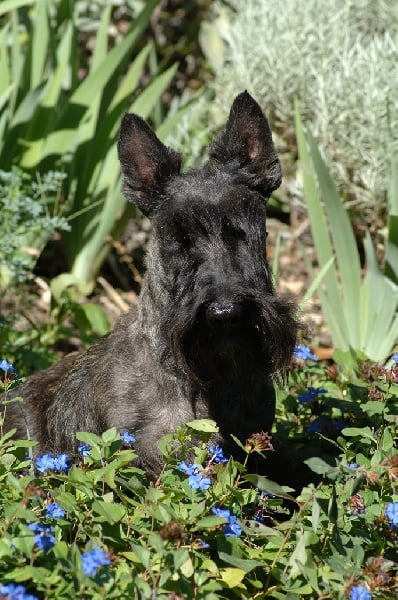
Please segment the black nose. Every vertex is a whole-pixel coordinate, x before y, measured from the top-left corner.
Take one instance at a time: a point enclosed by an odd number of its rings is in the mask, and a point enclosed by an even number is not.
[[[241,304],[230,302],[215,303],[215,302],[207,306],[206,315],[209,324],[229,327],[230,326],[238,325],[241,321],[243,312]]]

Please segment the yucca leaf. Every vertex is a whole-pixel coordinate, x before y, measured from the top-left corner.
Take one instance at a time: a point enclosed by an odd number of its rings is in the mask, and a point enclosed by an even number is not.
[[[303,178],[304,194],[311,225],[311,229],[320,268],[324,267],[335,255],[331,244],[325,216],[322,206],[318,184],[314,172],[314,167],[307,147],[307,143],[298,107],[296,106],[295,116],[296,120],[296,132],[300,163]],[[321,300],[324,312],[328,312],[335,326],[331,330],[334,345],[347,349],[346,343],[345,345],[347,326],[344,314],[341,310],[341,297],[336,269],[331,267],[324,276],[324,292],[318,287],[318,294]]]
[[[363,350],[368,357],[376,361],[382,360],[392,348],[398,337],[398,329],[393,324],[397,313],[398,299],[398,287],[385,277],[381,272],[369,233],[367,231],[364,244],[366,259],[366,273],[361,291],[361,303],[362,307],[361,314],[368,316],[361,321],[362,329],[362,336],[360,350]]]
[[[32,4],[33,4],[38,1],[36,0],[3,0],[0,7],[0,16],[1,16],[18,8]]]
[[[108,4],[105,8],[101,20],[100,25],[98,29],[95,41],[94,49],[92,57],[91,70],[94,71],[100,67],[106,56],[108,52],[108,31],[109,27],[112,8],[112,4]]]
[[[10,72],[8,58],[8,52],[7,48],[8,44],[9,30],[10,30],[9,23],[6,23],[0,31],[0,98],[9,90],[11,83]],[[0,112],[1,110],[1,103],[0,105]]]
[[[310,287],[309,287],[300,303],[300,308],[301,310],[319,288],[321,284],[327,273],[332,266],[335,259],[333,255],[329,260],[320,270],[315,277],[311,283]]]
[[[361,278],[361,268],[357,245],[351,224],[336,187],[331,177],[328,169],[319,151],[316,142],[309,130],[306,135],[321,194],[321,198],[326,211],[336,257],[336,265],[340,280],[340,293],[342,297],[341,305],[345,315],[346,324],[350,332],[350,341],[353,348],[358,348],[360,339],[360,327],[358,307],[359,303],[359,293]]]
[[[131,104],[130,111],[137,114],[143,118],[147,118],[174,76],[178,66],[177,64],[172,66],[163,73],[159,75],[147,86],[136,100]]]
[[[398,284],[398,162],[391,161],[388,186],[388,207],[387,230],[386,250],[385,261],[385,275],[396,284]]]
[[[33,29],[30,47],[31,51],[30,78],[30,88],[36,88],[43,80],[43,76],[45,68],[50,36],[47,8],[48,0],[42,0],[36,3],[34,11],[34,27]]]

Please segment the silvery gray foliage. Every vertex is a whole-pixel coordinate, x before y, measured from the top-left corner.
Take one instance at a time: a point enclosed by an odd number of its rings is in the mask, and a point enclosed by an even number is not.
[[[226,45],[214,85],[217,97],[226,108],[232,96],[243,89],[247,89],[269,113],[273,129],[282,133],[282,138],[290,144],[294,137],[294,102],[297,98],[302,115],[317,139],[331,167],[333,175],[351,200],[363,206],[384,202],[389,159],[398,156],[398,25],[398,3],[387,0],[331,0],[324,2],[313,0],[251,0],[247,2],[232,0],[229,4],[235,9],[228,14],[228,27],[226,27],[225,3],[217,2],[215,6],[222,16],[219,29]]]

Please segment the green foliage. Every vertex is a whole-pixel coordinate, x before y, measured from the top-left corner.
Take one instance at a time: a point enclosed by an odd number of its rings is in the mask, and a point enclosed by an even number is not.
[[[23,290],[20,302],[24,304],[20,308],[21,314],[2,316],[0,322],[0,347],[3,355],[14,364],[18,366],[18,373],[23,376],[48,367],[59,359],[55,350],[64,344],[68,344],[72,337],[77,336],[86,347],[91,344],[99,337],[109,332],[109,322],[105,311],[100,305],[89,302],[84,302],[69,290],[52,290],[51,301],[47,320],[45,324],[31,312],[31,305],[37,301],[33,294],[29,293],[22,287],[19,291]],[[29,328],[16,330],[16,326],[21,317],[25,318],[29,324]]]
[[[331,0],[327,2],[292,0],[277,2],[272,0],[230,1],[233,11],[227,12],[223,1],[219,0],[214,7],[220,15],[214,25],[213,36],[221,36],[225,43],[222,51],[212,44],[208,57],[214,67],[216,76],[213,86],[216,96],[226,110],[233,96],[244,89],[253,94],[270,116],[273,130],[281,134],[282,140],[281,146],[291,151],[294,138],[294,102],[298,99],[306,125],[310,126],[324,154],[332,166],[332,175],[346,196],[360,206],[383,210],[384,206],[388,171],[388,156],[398,156],[398,138],[396,133],[398,122],[398,64],[395,58],[398,50],[398,3],[385,0]]]
[[[35,474],[24,454],[31,442],[14,441],[6,434],[1,438],[0,473],[1,506],[0,569],[2,584],[21,583],[35,598],[194,598],[212,600],[219,598],[341,598],[349,596],[356,584],[370,590],[373,598],[392,598],[396,592],[396,564],[397,522],[386,509],[397,507],[397,426],[398,374],[397,365],[386,368],[358,359],[355,355],[338,353],[333,368],[296,359],[287,387],[279,392],[278,414],[275,443],[290,444],[293,457],[302,446],[313,448],[307,463],[322,480],[304,487],[289,512],[284,499],[290,497],[285,489],[262,478],[246,474],[245,466],[233,461],[218,463],[206,445],[214,426],[213,422],[193,421],[188,428],[164,439],[160,445],[166,464],[157,482],[148,483],[143,472],[134,466],[135,450],[123,444],[115,429],[107,431],[101,436],[87,433],[78,434],[84,456],[67,471],[50,469]],[[208,489],[194,489],[179,459],[197,463],[200,473],[211,480]],[[193,434],[203,439],[194,449],[194,458],[186,454]],[[55,502],[62,512],[49,517],[49,504]],[[31,530],[39,525],[52,527],[39,535]],[[319,391],[308,400],[308,384]],[[249,454],[254,451],[253,440],[244,446]],[[2,385],[7,388],[11,381],[6,372]],[[213,508],[221,508],[227,512],[220,516]],[[48,549],[43,549],[44,537],[48,538]],[[227,529],[230,520],[236,529]],[[88,561],[92,574],[86,574]],[[325,459],[325,445],[330,457]]]
[[[374,249],[368,232],[364,244],[367,268],[365,276],[362,276],[360,258],[354,233],[348,216],[326,165],[310,132],[305,133],[297,110],[296,115],[297,140],[303,177],[304,194],[319,264],[322,269],[335,259],[335,265],[324,273],[323,285],[318,286],[318,294],[321,300],[324,316],[329,328],[334,346],[343,350],[351,348],[362,351],[373,360],[385,360],[391,352],[398,338],[398,288],[392,260],[387,260],[384,275],[380,270]],[[390,197],[391,212],[388,223],[388,254],[391,258],[398,253],[397,206],[397,197]],[[311,265],[307,266],[313,272]]]
[[[14,166],[10,172],[0,171],[0,211],[1,215],[0,228],[0,291],[12,284],[24,282],[28,277],[34,266],[38,256],[49,238],[57,231],[70,229],[65,217],[60,216],[65,209],[60,202],[61,186],[65,176],[58,172],[49,172],[36,182],[30,176]]]
[[[95,34],[91,59],[88,65],[79,42],[78,3],[44,0],[26,8],[12,11],[3,22],[0,32],[0,163],[5,170],[16,163],[25,170],[49,170],[61,164],[66,176],[64,194],[68,198],[71,229],[62,239],[63,252],[76,284],[86,291],[92,290],[96,275],[109,250],[109,236],[118,237],[126,224],[125,202],[120,191],[120,179],[116,148],[116,141],[122,115],[128,109],[148,118],[175,74],[175,66],[150,76],[144,90],[140,83],[144,72],[153,72],[152,43],[146,43],[142,35],[159,0],[147,2],[124,36],[110,49],[108,42],[108,32],[111,24],[112,4],[107,3]],[[167,121],[161,124],[164,132],[168,130]]]

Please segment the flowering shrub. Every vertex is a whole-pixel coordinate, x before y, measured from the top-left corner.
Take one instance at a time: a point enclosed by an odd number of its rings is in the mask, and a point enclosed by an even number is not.
[[[241,447],[248,458],[241,464],[224,455],[222,449],[209,441],[216,427],[212,421],[196,420],[159,443],[166,466],[156,482],[148,482],[144,473],[134,465],[134,435],[108,430],[101,436],[88,433],[78,434],[78,457],[74,462],[64,455],[42,455],[33,463],[25,453],[35,442],[13,440],[1,431],[0,449],[0,598],[25,600],[92,598],[193,598],[212,600],[219,598],[345,598],[356,600],[391,598],[397,595],[398,493],[397,423],[398,365],[394,358],[385,367],[365,361],[350,353],[336,353],[333,365],[320,364],[307,348],[293,359],[290,377],[283,389],[278,390],[277,417],[273,433],[256,432]],[[272,463],[273,454],[287,451],[296,490],[248,472],[251,456],[260,454]],[[12,364],[6,361],[2,367],[2,387],[8,389]]]

